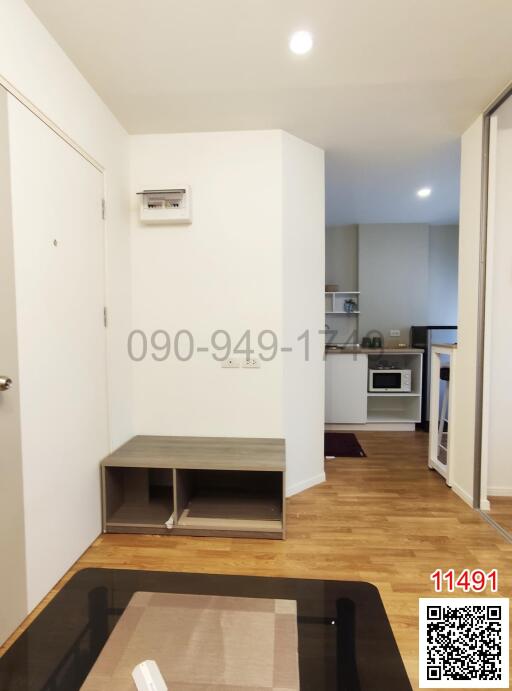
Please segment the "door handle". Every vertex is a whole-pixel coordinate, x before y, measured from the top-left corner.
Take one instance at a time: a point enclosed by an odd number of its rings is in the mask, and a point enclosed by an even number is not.
[[[9,377],[2,375],[0,375],[0,391],[6,391],[10,389],[12,385],[12,381]]]

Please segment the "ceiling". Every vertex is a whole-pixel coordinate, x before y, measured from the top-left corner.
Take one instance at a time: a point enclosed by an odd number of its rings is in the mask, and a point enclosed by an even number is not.
[[[176,132],[282,128],[326,150],[327,224],[387,222],[456,222],[458,217],[459,138],[462,132],[512,77],[512,2],[506,0],[43,0],[28,0],[28,4],[130,133]],[[315,46],[308,56],[294,56],[287,48],[289,34],[304,27],[314,34]],[[419,200],[414,191],[421,186],[432,186],[431,198]]]

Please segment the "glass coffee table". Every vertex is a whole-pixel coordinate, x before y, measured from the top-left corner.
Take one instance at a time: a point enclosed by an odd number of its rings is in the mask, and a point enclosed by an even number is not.
[[[0,690],[5,691],[74,691],[79,689],[135,591],[179,593],[296,600],[299,650],[300,691],[413,691],[409,681],[378,591],[369,583],[142,571],[113,569],[87,569],[77,573],[62,589],[0,660]]]

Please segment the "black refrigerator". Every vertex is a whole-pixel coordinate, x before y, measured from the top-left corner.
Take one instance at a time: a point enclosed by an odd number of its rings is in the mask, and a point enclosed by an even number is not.
[[[422,386],[421,427],[427,432],[429,428],[430,410],[429,412],[430,400],[430,377],[431,345],[437,343],[447,343],[451,344],[457,342],[457,326],[444,326],[429,325],[425,326],[412,326],[410,334],[411,338],[411,347],[424,350],[423,357]]]

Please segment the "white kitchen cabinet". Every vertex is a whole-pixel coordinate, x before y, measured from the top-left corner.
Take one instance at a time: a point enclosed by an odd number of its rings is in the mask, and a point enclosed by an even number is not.
[[[362,424],[367,423],[367,393],[368,359],[367,354],[339,353],[327,353],[326,358],[325,412],[325,423],[341,423]]]

